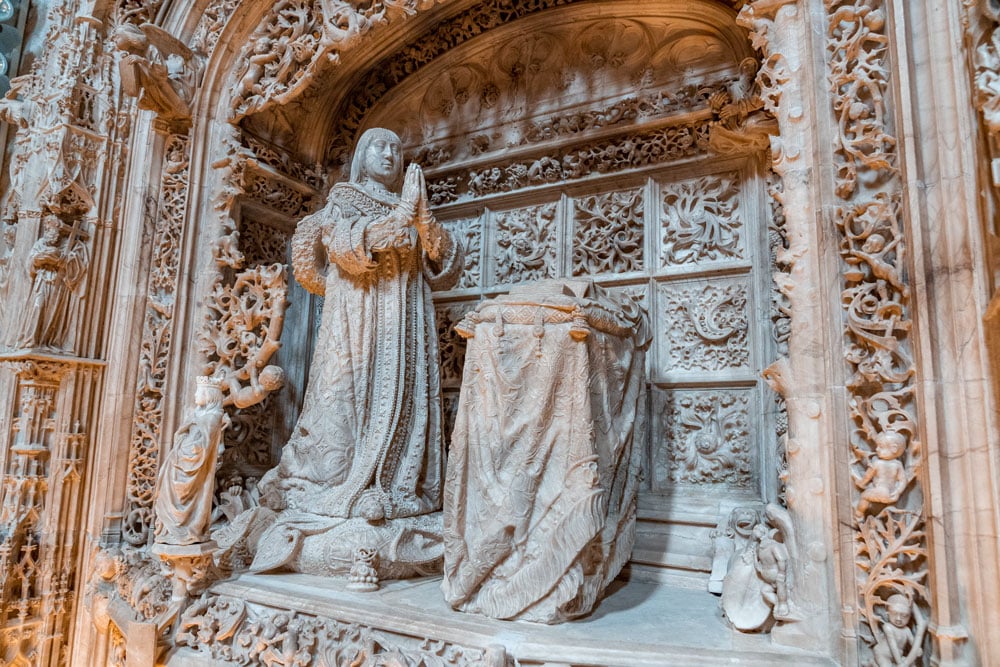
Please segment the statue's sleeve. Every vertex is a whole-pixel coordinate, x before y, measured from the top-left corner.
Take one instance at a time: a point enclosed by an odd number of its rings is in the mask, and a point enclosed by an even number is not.
[[[321,296],[325,296],[325,283],[326,255],[322,242],[323,222],[326,211],[325,209],[301,219],[297,226],[291,242],[292,268],[296,280],[309,292]]]
[[[354,207],[347,204],[332,206],[330,220],[325,230],[326,235],[325,242],[330,260],[336,263],[340,269],[353,276],[360,276],[371,272],[377,267],[377,263],[372,257],[366,241],[366,230],[371,220]]]
[[[441,236],[440,240],[441,256],[437,262],[430,259],[425,251],[423,257],[423,272],[432,289],[437,290],[451,289],[456,284],[464,266],[464,252],[462,246],[455,241],[443,226],[438,226]]]

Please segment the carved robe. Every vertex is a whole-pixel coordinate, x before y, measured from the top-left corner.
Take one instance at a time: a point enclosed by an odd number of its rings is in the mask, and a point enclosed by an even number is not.
[[[154,505],[155,519],[154,530],[156,543],[174,545],[188,545],[206,541],[211,521],[216,469],[223,433],[228,424],[228,419],[223,409],[221,400],[196,407],[185,423],[175,434],[173,448],[160,466]]]
[[[643,401],[644,346],[647,338],[645,315],[633,304],[616,304],[602,295],[596,300],[555,292],[558,282],[524,286],[482,304],[458,326],[470,336],[457,417],[449,456],[444,505],[445,568],[442,586],[447,602],[457,609],[497,618],[556,623],[588,613],[629,558],[634,541],[640,446],[636,446],[636,419]]]
[[[261,481],[262,503],[275,509],[345,518],[359,516],[358,505],[381,505],[386,519],[416,516],[441,509],[442,444],[437,342],[431,294],[431,284],[453,285],[463,260],[455,243],[437,267],[427,258],[409,221],[402,224],[391,215],[395,202],[377,200],[359,186],[345,182],[334,186],[325,209],[301,222],[293,240],[293,265],[297,279],[309,290],[326,296],[302,413],[277,467]],[[325,277],[321,274],[324,259],[330,260]]]
[[[30,272],[33,280],[27,308],[22,319],[16,344],[18,348],[41,347],[60,347],[67,329],[71,294],[83,276],[87,264],[86,247],[78,240],[67,250],[63,250],[56,241],[43,237],[37,241],[32,249]]]

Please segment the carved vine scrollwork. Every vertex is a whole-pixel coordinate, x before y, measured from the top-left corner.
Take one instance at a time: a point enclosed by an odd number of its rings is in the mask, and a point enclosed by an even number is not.
[[[466,348],[466,340],[455,331],[455,325],[461,322],[464,316],[475,307],[475,302],[463,302],[454,304],[442,304],[436,306],[435,320],[438,334],[441,377],[442,386],[457,386],[461,384]]]
[[[768,237],[769,257],[773,280],[771,286],[770,305],[771,331],[777,358],[787,358],[791,333],[791,305],[788,294],[793,284],[790,277],[791,261],[788,255],[789,242],[786,233],[782,182],[773,171],[769,171],[767,177],[769,201],[771,214],[768,221]],[[786,487],[789,475],[787,454],[788,414],[785,397],[774,391],[774,427],[778,445],[775,454],[778,484],[777,497],[782,506],[787,506]]]
[[[226,595],[204,595],[185,611],[177,626],[176,644],[188,646],[216,660],[230,663],[263,665],[267,667],[286,667],[294,665],[392,665],[402,667],[461,667],[465,666],[502,667],[508,664],[506,653],[500,646],[483,649],[468,648],[442,641],[395,635],[364,626],[289,610],[273,608]]]
[[[495,282],[499,284],[535,280],[554,277],[556,250],[556,203],[549,203],[544,205],[496,213],[497,245],[498,255],[495,266]]]
[[[662,264],[667,265],[691,264],[708,261],[741,260],[745,258],[741,216],[738,211],[739,191],[737,174],[731,173],[664,185],[662,193],[663,223]]]
[[[719,281],[705,284],[685,284],[660,286],[663,324],[667,345],[665,370],[682,372],[701,371],[723,371],[729,369],[749,368],[750,356],[747,313],[748,287],[744,282]]]
[[[619,273],[643,270],[643,256],[644,198],[641,189],[588,196],[574,201],[575,235],[573,261],[573,275],[594,275],[604,273]]]
[[[262,358],[269,358],[279,347],[287,287],[287,267],[283,264],[276,263],[268,265],[259,265],[239,273],[231,284],[219,281],[205,299],[210,325],[198,332],[198,351],[209,361],[204,373],[210,375],[220,368],[228,369],[237,374],[249,374],[249,366]]]
[[[152,506],[157,474],[168,358],[171,350],[174,303],[176,293],[184,218],[187,200],[189,176],[189,142],[185,135],[171,135],[166,139],[159,197],[153,229],[152,260],[147,291],[147,298],[141,343],[126,491],[127,506],[122,536],[131,544],[138,546],[146,543],[152,524]]]
[[[482,251],[483,217],[467,218],[443,223],[454,241],[462,247],[464,260],[463,270],[454,288],[460,289],[480,286],[482,277]]]
[[[886,61],[888,37],[884,32],[886,16],[880,0],[861,0],[854,2],[832,2],[825,3],[829,12],[828,52],[834,55],[829,61],[829,73],[834,95],[834,110],[838,125],[835,150],[844,158],[838,162],[837,195],[846,199],[855,193],[860,169],[868,179],[874,178],[883,181],[895,174],[895,139],[888,131],[884,96],[887,83]]]
[[[668,489],[673,483],[726,485],[732,487],[749,487],[752,480],[752,453],[749,408],[752,396],[746,391],[697,391],[677,390],[669,393],[660,412],[662,428],[671,435],[661,441],[661,448],[670,450],[654,452],[654,483],[657,488]]]
[[[633,133],[607,140],[565,149],[553,155],[439,176],[428,180],[428,189],[433,205],[440,205],[513,190],[530,186],[542,185],[577,179],[595,173],[610,173],[624,169],[677,160],[706,153],[709,147],[710,124],[696,121],[645,132]]]
[[[255,30],[240,55],[240,60],[247,65],[237,73],[231,103],[234,120],[287,101],[310,84],[320,64],[325,61],[339,62],[339,53],[376,27],[407,17],[441,0],[375,0],[361,4],[340,0],[281,0],[266,20]],[[393,59],[391,66],[372,68],[390,81],[410,73],[424,60],[432,59],[436,53],[421,54],[419,48]],[[430,49],[447,49],[456,41],[463,41],[486,28],[475,24],[475,10],[472,18],[458,19],[453,35],[449,35],[448,26],[440,27],[437,34],[446,39]],[[502,0],[478,11],[505,20],[514,7],[527,7],[532,11],[569,0],[528,3],[508,3]],[[364,99],[376,99],[388,89],[386,81],[364,82],[361,93],[347,98],[362,101],[340,115],[366,111]]]
[[[880,665],[913,664],[923,653],[929,597],[927,587],[927,543],[924,528],[923,491],[917,480],[922,463],[922,448],[917,436],[909,290],[906,278],[906,254],[896,149],[886,97],[889,86],[887,14],[882,0],[825,0],[828,17],[828,72],[833,98],[832,109],[839,128],[834,149],[837,171],[836,194],[845,201],[833,214],[841,236],[846,345],[845,358],[850,369],[848,408],[853,427],[850,436],[851,472],[857,492],[854,502],[862,638],[868,655],[862,658]]]

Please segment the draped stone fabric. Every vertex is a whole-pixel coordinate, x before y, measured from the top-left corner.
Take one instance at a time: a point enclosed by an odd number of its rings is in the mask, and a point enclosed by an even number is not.
[[[217,459],[222,447],[222,435],[230,422],[223,409],[222,393],[216,385],[205,386],[200,379],[195,398],[196,405],[174,436],[174,444],[159,468],[154,506],[154,530],[156,543],[172,545],[191,545],[206,541],[211,520]]]
[[[335,185],[325,210],[300,224],[293,245],[321,245],[330,261],[324,288],[325,302],[301,416],[276,468],[261,480],[262,500],[273,508],[303,511],[330,517],[355,517],[360,503],[381,505],[387,519],[419,515],[441,509],[442,446],[437,343],[430,289],[432,282],[454,280],[462,262],[457,246],[434,268],[421,249],[413,227],[395,224],[391,202],[379,200],[353,182]],[[296,276],[306,285],[315,267],[295,262]],[[409,241],[394,238],[392,247],[376,250],[387,235],[410,236]]]
[[[635,304],[621,305],[557,293],[550,284],[518,291],[483,304],[459,327],[471,333],[445,487],[445,597],[454,608],[498,618],[556,623],[590,612],[599,596],[629,558],[633,542],[639,470],[635,423],[643,392],[645,318]]]

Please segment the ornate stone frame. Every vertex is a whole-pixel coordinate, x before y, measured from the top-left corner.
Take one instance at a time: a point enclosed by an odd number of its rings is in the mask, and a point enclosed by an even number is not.
[[[901,10],[890,0],[827,1],[823,4],[809,0],[758,0],[746,3],[739,17],[765,61],[760,76],[767,108],[777,117],[780,134],[772,139],[775,172],[782,178],[778,196],[785,209],[789,272],[775,276],[790,305],[791,327],[787,357],[769,368],[768,380],[786,401],[788,412],[788,498],[809,583],[803,595],[813,613],[806,620],[774,635],[775,641],[806,647],[854,661],[871,647],[857,631],[866,620],[871,635],[879,622],[874,606],[886,596],[863,563],[872,555],[855,547],[868,532],[884,533],[889,519],[904,516],[901,528],[910,531],[911,585],[923,615],[932,613],[933,592],[923,585],[928,556],[923,489],[929,483],[916,429],[910,428],[908,463],[915,478],[898,504],[898,515],[861,511],[856,519],[858,493],[850,470],[859,463],[857,451],[871,451],[872,432],[858,433],[857,402],[871,397],[871,392],[842,387],[858,365],[849,342],[847,364],[832,363],[823,350],[840,349],[844,336],[857,336],[842,324],[841,298],[861,283],[878,280],[878,274],[851,272],[859,258],[875,270],[849,231],[854,212],[887,202],[894,232],[905,239],[906,228],[895,161],[853,150],[837,119],[858,103],[857,114],[872,118],[872,131],[889,135],[895,122],[891,98],[895,83],[876,77],[860,92],[838,78],[853,76],[854,65],[843,49],[868,49],[877,61],[893,38],[886,18]],[[175,340],[192,340],[202,322],[196,309],[183,308],[218,280],[217,265],[225,263],[224,244],[211,256],[203,245],[206,240],[224,238],[231,230],[228,207],[232,205],[233,164],[212,169],[240,149],[222,111],[228,104],[224,93],[239,55],[228,45],[245,43],[271,5],[250,0],[240,5],[220,3],[206,9],[203,21],[217,21],[221,15],[241,15],[240,21],[225,24],[217,48],[210,55],[190,134],[190,191],[202,194],[186,204],[182,265],[196,268],[178,287],[172,326]],[[338,41],[326,45],[342,64],[363,56],[359,33],[376,42],[389,39],[386,26],[423,25],[423,19],[470,5],[461,1],[436,10],[432,1],[416,1],[403,12],[374,3],[373,12],[385,12],[370,24],[344,14]],[[902,251],[877,268],[898,272],[893,299],[900,300],[900,321],[909,321],[906,274],[911,269]],[[191,25],[200,8],[166,18],[164,25],[179,34],[205,35],[204,27]],[[194,354],[171,354],[169,377],[174,388],[199,362]],[[911,380],[902,380],[908,398],[898,419],[915,422],[921,395]],[[843,174],[867,169],[883,186],[872,191],[847,185]],[[890,330],[891,345],[914,347],[909,326]],[[828,152],[821,137],[839,133],[842,141],[836,151]],[[820,22],[830,27],[821,44],[813,42],[813,26]],[[141,216],[143,202],[128,201],[125,217]],[[824,82],[834,86],[830,100],[814,93]],[[889,136],[874,153],[892,154],[894,143]],[[821,239],[840,238],[842,250],[823,246]],[[230,155],[208,154],[212,145],[227,145]],[[160,432],[171,432],[169,411],[164,416]],[[843,45],[852,38],[845,25],[856,31],[854,47]],[[831,610],[843,608],[843,618]]]

